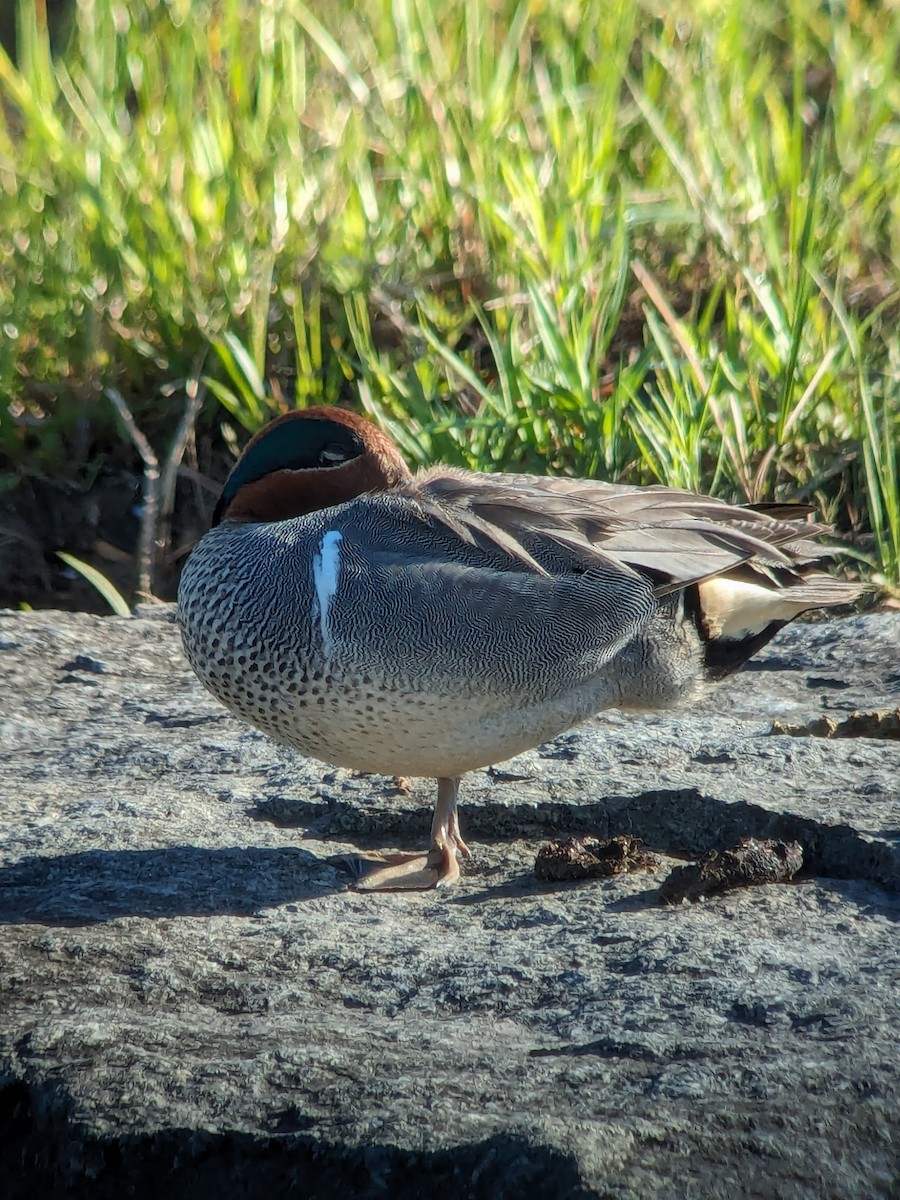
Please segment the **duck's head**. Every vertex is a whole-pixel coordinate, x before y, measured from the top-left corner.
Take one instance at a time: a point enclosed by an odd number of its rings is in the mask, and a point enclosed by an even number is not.
[[[212,517],[213,527],[224,521],[257,522],[281,521],[338,504],[367,492],[382,491],[409,478],[410,472],[392,441],[367,420],[354,413],[331,407],[321,406],[290,412],[272,421],[250,440],[226,481]]]

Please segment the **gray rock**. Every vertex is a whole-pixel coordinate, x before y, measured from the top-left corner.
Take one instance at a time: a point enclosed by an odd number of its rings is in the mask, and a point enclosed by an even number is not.
[[[900,742],[881,739],[770,736],[771,722],[897,705],[900,691],[900,615],[880,614],[788,628],[753,664],[688,714],[638,717],[612,713],[462,785],[462,828],[477,852],[458,889],[444,893],[357,895],[331,856],[359,848],[425,845],[433,786],[421,780],[407,796],[385,781],[303,760],[235,721],[196,685],[182,658],[168,607],[126,620],[54,613],[0,614],[0,1193],[9,1197],[68,1195],[195,1197],[201,1187],[223,1196],[418,1197],[442,1187],[450,1197],[883,1197],[900,1195],[898,1037],[900,1022]],[[799,882],[734,891],[695,905],[660,906],[657,884],[676,863],[748,836],[800,841],[806,866]],[[551,836],[636,834],[662,858],[662,871],[562,886],[535,881],[534,854]]]

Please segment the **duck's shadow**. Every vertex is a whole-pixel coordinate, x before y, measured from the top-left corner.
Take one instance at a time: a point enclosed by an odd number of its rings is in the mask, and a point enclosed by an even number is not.
[[[743,837],[799,842],[803,849],[803,874],[870,882],[890,893],[900,893],[900,840],[895,829],[880,831],[884,841],[878,844],[849,825],[828,823],[743,800],[724,800],[692,787],[672,789],[649,789],[633,795],[609,795],[597,800],[548,798],[521,803],[505,796],[499,803],[483,795],[467,799],[461,807],[462,835],[475,844],[501,843],[516,839],[542,840],[584,834],[605,838],[628,834],[642,841],[647,849],[682,859],[695,859],[707,853],[736,845]],[[327,803],[279,798],[276,814],[264,800],[251,813],[258,819],[303,829],[302,837],[350,841],[362,848],[382,848],[388,843],[421,850],[431,819],[431,806],[419,806],[413,797],[407,805],[383,808],[333,796]],[[521,895],[523,879],[507,879],[491,892],[496,896],[508,888]],[[530,877],[528,892],[540,891],[547,886]]]
[[[91,850],[64,855],[32,857],[0,871],[0,924],[36,923],[73,926],[93,924],[128,916],[152,918],[233,914],[247,916],[269,907],[318,898],[345,887],[347,878],[334,866],[301,848],[240,848],[210,849],[187,846],[147,850]]]
[[[150,850],[88,850],[66,855],[33,857],[0,870],[0,924],[88,925],[127,916],[154,918],[217,915],[252,915],[263,909],[312,900],[348,889],[354,878],[333,861],[300,847],[234,847],[218,849],[177,846]],[[889,893],[900,893],[900,848],[889,844],[875,845],[847,825],[826,825],[745,802],[727,803],[691,788],[674,791],[655,790],[629,797],[608,797],[596,802],[496,803],[477,801],[465,807],[468,835],[478,842],[500,842],[515,838],[541,839],[585,832],[604,837],[627,833],[642,839],[648,848],[679,857],[693,856],[752,837],[800,840],[804,848],[804,873],[874,883]],[[422,849],[432,810],[414,803],[398,811],[334,800],[328,803],[297,800],[289,817],[282,806],[276,823],[301,826],[298,837],[351,842],[364,851],[392,844]],[[466,892],[448,896],[461,905],[488,899],[520,898],[574,885],[541,883],[530,873],[479,878],[477,869],[466,879]],[[649,887],[637,881],[633,897],[611,901],[616,906],[642,909],[658,903],[656,887]],[[260,804],[252,813],[259,819],[276,819]]]

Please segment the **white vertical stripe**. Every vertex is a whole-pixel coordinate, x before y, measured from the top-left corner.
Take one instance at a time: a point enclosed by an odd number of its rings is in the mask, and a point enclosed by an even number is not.
[[[340,570],[339,545],[342,539],[340,532],[333,530],[326,532],[323,536],[318,553],[313,558],[313,581],[318,603],[320,627],[324,653],[328,656],[332,654],[333,646],[330,624],[330,606],[338,586]]]

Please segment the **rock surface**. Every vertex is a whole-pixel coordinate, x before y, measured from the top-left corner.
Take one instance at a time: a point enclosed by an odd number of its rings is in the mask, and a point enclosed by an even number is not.
[[[330,857],[351,849],[423,846],[429,824],[433,785],[417,780],[412,791],[301,759],[236,722],[192,680],[167,607],[127,620],[49,613],[0,614],[0,1191],[5,1197],[106,1196],[280,1196],[467,1197],[863,1197],[900,1195],[900,937],[900,743],[883,739],[770,736],[771,724],[897,706],[900,693],[900,615],[878,614],[788,628],[752,665],[687,714],[636,717],[613,713],[463,784],[462,830],[477,852],[459,887],[447,893],[357,895]],[[658,903],[658,883],[676,863],[745,837],[799,841],[805,864],[800,879],[670,908]],[[661,859],[661,871],[563,885],[535,881],[535,853],[549,838],[636,835]]]

